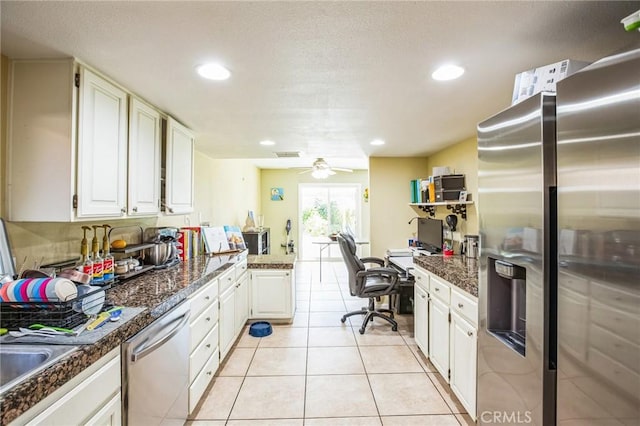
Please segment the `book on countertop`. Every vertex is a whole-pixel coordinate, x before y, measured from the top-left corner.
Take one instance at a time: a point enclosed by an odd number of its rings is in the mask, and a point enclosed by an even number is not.
[[[229,252],[230,249],[227,237],[223,226],[218,227],[202,227],[202,234],[205,246],[205,250],[207,254]]]
[[[246,249],[246,245],[241,231],[239,226],[233,226],[225,225],[224,228],[230,250],[242,250]]]

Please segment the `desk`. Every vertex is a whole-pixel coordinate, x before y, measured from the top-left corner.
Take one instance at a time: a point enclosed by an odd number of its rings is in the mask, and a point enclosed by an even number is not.
[[[322,252],[331,245],[334,245],[339,243],[330,239],[326,239],[326,240],[317,241],[313,241],[312,244],[315,244],[320,245],[319,254],[320,275],[319,276],[320,281],[322,281]],[[367,241],[355,241],[356,245],[360,245],[369,244],[369,242]]]
[[[399,257],[386,257],[387,261],[390,267],[394,268],[400,272],[399,281],[399,293],[396,295],[391,295],[390,304],[398,314],[413,314],[412,304],[414,280],[412,276],[411,272],[414,267],[413,256],[401,256]]]

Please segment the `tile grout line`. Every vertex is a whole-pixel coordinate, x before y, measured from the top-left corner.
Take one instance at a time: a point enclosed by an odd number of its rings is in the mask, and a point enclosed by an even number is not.
[[[225,425],[230,421],[230,417],[234,407],[235,407],[237,401],[243,386],[246,380],[249,369],[255,357],[257,350],[259,346],[260,342],[258,342],[258,344],[254,349],[251,359],[248,365],[237,393],[232,404],[226,419],[225,421]],[[235,351],[237,348],[232,348],[232,351]],[[230,353],[227,355],[231,355],[231,351]]]

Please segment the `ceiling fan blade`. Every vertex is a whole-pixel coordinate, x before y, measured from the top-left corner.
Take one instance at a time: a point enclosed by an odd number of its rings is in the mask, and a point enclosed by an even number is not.
[[[308,173],[312,171],[312,169],[308,169],[304,170],[298,173],[299,174],[303,174]]]
[[[351,173],[354,171],[352,169],[340,168],[332,167],[332,170]]]

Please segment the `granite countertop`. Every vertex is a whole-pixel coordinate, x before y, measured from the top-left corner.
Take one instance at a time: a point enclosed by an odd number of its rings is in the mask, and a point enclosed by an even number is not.
[[[247,257],[248,261],[248,269],[293,269],[296,259],[296,255],[292,254],[284,255],[270,254],[268,255],[250,255]]]
[[[0,425],[6,425],[77,375],[102,357],[147,326],[157,318],[196,292],[212,279],[247,256],[247,251],[238,254],[195,258],[168,269],[153,270],[114,286],[107,291],[107,300],[117,305],[145,308],[134,317],[94,344],[80,346],[78,350],[73,352],[39,373],[0,394]]]
[[[478,298],[478,260],[474,259],[469,259],[459,255],[451,256],[419,256],[413,257],[413,263],[440,277],[470,294]]]

